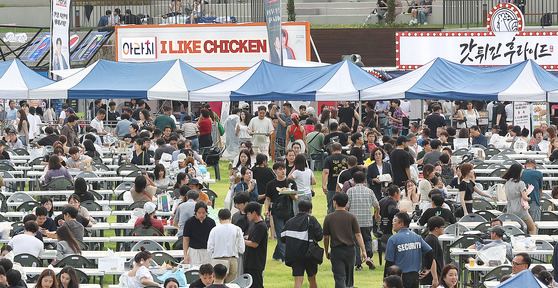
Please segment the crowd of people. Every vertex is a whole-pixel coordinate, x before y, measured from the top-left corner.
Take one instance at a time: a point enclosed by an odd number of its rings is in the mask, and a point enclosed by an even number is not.
[[[324,256],[331,261],[335,287],[353,287],[355,271],[377,268],[372,258],[374,236],[385,248],[384,287],[417,287],[421,285],[456,287],[457,267],[445,262],[438,237],[444,233],[444,227],[473,212],[474,197],[497,198],[477,182],[473,164],[457,162],[452,152],[461,148],[499,146],[540,151],[558,159],[556,127],[544,125],[534,130],[532,139],[528,129],[510,125],[505,103],[488,103],[490,132],[478,127],[480,103],[466,102],[461,103],[426,101],[424,118],[416,122],[409,119],[410,103],[398,100],[370,102],[359,108],[348,102],[343,102],[337,107],[322,106],[319,115],[313,107],[299,106],[297,114],[289,102],[256,107],[254,116],[248,106],[234,107],[223,124],[208,103],[194,113],[185,113],[178,120],[170,106],[162,106],[162,114],[152,117],[148,103],[142,100],[133,100],[118,112],[114,101],[105,106],[99,99],[92,104],[90,125],[78,125],[78,117],[73,109],[65,105],[54,125],[41,129],[41,119],[26,102],[19,111],[10,103],[8,127],[4,131],[4,142],[0,141],[1,158],[10,159],[5,149],[52,146],[53,150],[40,161],[45,167],[44,184],[61,176],[73,181],[75,190],[60,215],[54,215],[52,199],[43,196],[41,205],[23,219],[24,227],[15,233],[7,248],[14,254],[28,253],[40,258],[43,250],[43,237],[58,237],[56,262],[69,255],[82,253],[77,240],[81,240],[95,221],[81,202],[95,200],[84,178],[73,178],[67,170],[92,170],[112,137],[125,146],[133,144],[132,153],[123,161],[142,166],[154,164],[154,169],[136,177],[133,186],[123,197],[132,201],[148,201],[143,205],[144,217],[136,218],[135,227],[153,227],[163,235],[167,233],[161,220],[153,218],[157,206],[151,202],[169,189],[175,201],[173,223],[182,237],[185,263],[200,266],[200,287],[228,283],[244,272],[251,275],[254,287],[262,287],[269,235],[278,239],[272,258],[292,268],[296,288],[301,287],[306,273],[310,287],[315,287],[320,260],[310,254],[323,238]],[[536,234],[535,222],[540,219],[541,210],[542,176],[533,160],[527,160],[524,165],[512,164],[503,175],[508,212],[515,214],[524,221],[530,234]],[[210,150],[222,146],[229,163],[229,190],[234,206],[219,210],[215,218],[209,217],[215,200],[204,187],[205,157]],[[154,283],[146,271],[151,254],[142,250],[136,257],[135,265],[129,273],[128,287],[142,287]],[[500,224],[493,226],[486,246],[503,244]],[[315,205],[327,205],[328,214],[321,224],[311,213]],[[409,229],[412,217],[429,232],[424,239]],[[517,255],[513,265],[529,268],[527,256]],[[326,195],[327,204],[313,203],[313,197],[321,191]],[[314,170],[322,170],[321,189],[313,188],[317,183]],[[449,189],[459,190],[457,199],[449,199]],[[532,185],[535,192],[527,195],[527,185]]]

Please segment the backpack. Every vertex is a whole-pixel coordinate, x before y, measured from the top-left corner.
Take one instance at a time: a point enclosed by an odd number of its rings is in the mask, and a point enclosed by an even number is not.
[[[547,13],[543,15],[540,20],[541,26],[551,26],[552,24],[552,13]]]
[[[287,220],[293,217],[294,215],[293,205],[292,200],[290,196],[286,194],[279,194],[276,200],[273,204],[273,211],[274,215],[282,219]]]

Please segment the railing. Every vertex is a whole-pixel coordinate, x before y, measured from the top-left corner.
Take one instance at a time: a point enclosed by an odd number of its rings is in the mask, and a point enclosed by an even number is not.
[[[71,18],[72,27],[96,27],[101,17],[105,15],[105,11],[110,10],[114,12],[115,8],[119,8],[121,12],[121,20],[125,15],[125,10],[130,9],[133,15],[139,15],[142,20],[142,24],[181,24],[188,23],[193,1],[184,0],[180,1],[182,7],[179,10],[179,14],[171,13],[172,5],[172,0],[78,0],[72,1]],[[203,16],[208,17],[209,21],[221,23],[232,23],[265,22],[264,5],[262,0],[205,0],[203,7]]]
[[[457,25],[461,28],[480,27],[486,25],[486,19],[491,9],[503,1],[491,0],[443,0],[443,21],[444,27],[449,26]],[[556,13],[558,10],[558,1],[554,0],[525,0],[526,3],[523,9],[525,23],[528,25],[540,25],[542,16],[547,13],[554,13],[552,17],[556,20]]]

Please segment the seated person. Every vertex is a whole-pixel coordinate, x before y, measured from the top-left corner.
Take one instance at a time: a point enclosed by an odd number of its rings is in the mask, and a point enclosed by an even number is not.
[[[6,273],[6,281],[8,285],[9,288],[22,288],[26,287],[25,284],[22,279],[21,274],[18,270],[14,269],[9,269]]]
[[[496,226],[503,226],[503,222],[499,219],[497,218],[495,218],[490,221],[490,227],[492,228]],[[481,239],[486,240],[492,239],[491,238],[491,231],[487,230],[480,235]]]
[[[52,232],[56,231],[57,227],[54,220],[52,218],[48,217],[48,212],[47,208],[43,206],[40,206],[35,209],[35,215],[37,216],[37,220],[36,221],[40,228],[39,229],[41,233],[45,234],[47,231]]]
[[[6,150],[6,142],[4,140],[0,140],[0,159],[3,160],[10,160],[10,156],[9,154]]]
[[[134,228],[139,226],[148,227],[152,227],[158,230],[164,235],[165,233],[165,229],[163,224],[161,220],[159,219],[155,219],[154,216],[156,212],[156,206],[154,203],[150,202],[146,202],[144,205],[143,209],[145,213],[144,217],[137,218],[137,219],[134,225]]]
[[[19,235],[14,236],[8,243],[13,249],[14,256],[25,253],[30,254],[38,258],[42,257],[44,246],[43,242],[37,239],[36,236],[39,227],[35,221],[30,220],[24,223],[24,233]]]
[[[441,207],[445,204],[444,202],[444,198],[441,194],[435,193],[431,197],[432,201],[431,208],[426,209],[422,214],[418,222],[422,226],[424,226],[432,216],[439,216],[444,219],[446,223],[454,224],[456,221],[454,214],[449,210]]]
[[[185,185],[180,188],[180,197],[182,201],[176,208],[173,218],[174,220],[174,226],[178,228],[178,231],[176,235],[183,235],[183,230],[185,222],[189,219],[194,216],[195,212],[194,213],[196,203],[199,199],[199,194],[196,190],[192,190],[187,186]]]
[[[11,129],[8,132],[8,147],[11,149],[25,148],[22,142],[19,138],[15,130]]]
[[[146,141],[142,138],[137,138],[134,142],[134,150],[132,155],[132,159],[130,163],[138,165],[148,165],[151,163],[150,156],[144,144],[149,142],[150,141],[144,142]]]
[[[59,227],[63,225],[67,226],[73,234],[75,238],[82,241],[85,234],[85,227],[91,226],[91,222],[80,215],[78,215],[78,210],[70,205],[66,205],[63,210],[61,214],[56,217],[55,220]]]
[[[79,150],[78,148],[74,146],[69,149],[69,153],[71,157],[67,159],[67,168],[71,170],[85,170],[86,166],[90,166],[93,161],[94,160],[90,157],[85,155],[80,154]]]
[[[228,270],[226,266],[222,264],[216,264],[214,268],[213,267],[214,271],[213,276],[214,280],[213,284],[205,287],[210,288],[224,288],[229,287],[224,284],[225,279],[228,275],[227,270]]]
[[[246,167],[242,167],[240,171],[242,176],[242,181],[237,184],[236,185],[234,189],[234,195],[237,195],[238,193],[245,192],[249,193],[250,197],[250,201],[257,201],[258,195],[258,191],[256,183],[254,179],[252,179],[252,172],[249,168],[245,166]]]
[[[190,179],[188,183],[189,188],[196,191],[200,194],[199,200],[206,202],[207,206],[211,206],[211,203],[207,194],[201,190],[203,187],[203,186],[199,181],[198,179],[194,178],[192,179]]]
[[[428,208],[432,207],[432,196],[435,194],[439,194],[443,196],[443,194],[441,190],[437,189],[432,189],[428,194],[429,202],[426,202],[422,208],[423,214]],[[448,204],[444,202],[442,205],[442,208],[446,209],[451,210]],[[433,179],[437,179],[433,181],[437,183],[438,179],[436,178],[431,178]],[[428,220],[427,218],[426,221]]]
[[[139,128],[138,124],[134,123],[131,123],[129,129],[129,133],[125,134],[123,138],[127,143],[133,143],[139,136]]]
[[[38,141],[36,143],[37,146],[52,146],[55,142],[59,140],[59,135],[54,133],[54,129],[51,127],[46,127],[44,130],[46,134],[46,136],[42,138]]]
[[[33,214],[29,214],[25,216],[22,221],[23,223],[27,223],[28,221],[32,221],[36,222],[37,218],[37,216]],[[17,235],[23,234],[25,230],[24,231],[24,227],[21,227],[14,230],[10,233],[11,237],[13,237]],[[43,242],[43,233],[42,233],[38,230],[35,236],[36,238],[42,242]]]
[[[499,245],[504,245],[506,248],[506,254],[507,258],[512,258],[512,245],[502,240],[505,234],[505,230],[500,226],[495,226],[488,230],[491,234],[491,240],[493,240],[489,243],[484,245],[481,250],[485,250]]]
[[[210,264],[204,264],[200,266],[199,271],[199,276],[200,278],[196,280],[189,284],[189,288],[203,288],[208,286],[212,284],[213,282],[213,276],[214,270],[212,265]]]
[[[69,196],[68,200],[68,204],[78,210],[78,215],[79,215],[88,220],[90,222],[86,225],[88,226],[84,225],[85,227],[89,227],[98,222],[92,217],[91,216],[87,208],[80,205],[81,201],[81,200],[80,196],[74,193]]]
[[[151,179],[146,175],[140,175],[135,178],[134,185],[131,189],[130,192],[134,202],[141,201],[152,201],[153,196],[157,193],[157,188]]]

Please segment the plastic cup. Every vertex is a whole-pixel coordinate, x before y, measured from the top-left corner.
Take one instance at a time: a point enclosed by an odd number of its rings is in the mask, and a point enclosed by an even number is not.
[[[163,219],[162,221],[163,225],[167,225],[167,219]]]
[[[469,266],[471,267],[475,266],[475,259],[470,259],[469,262]]]

